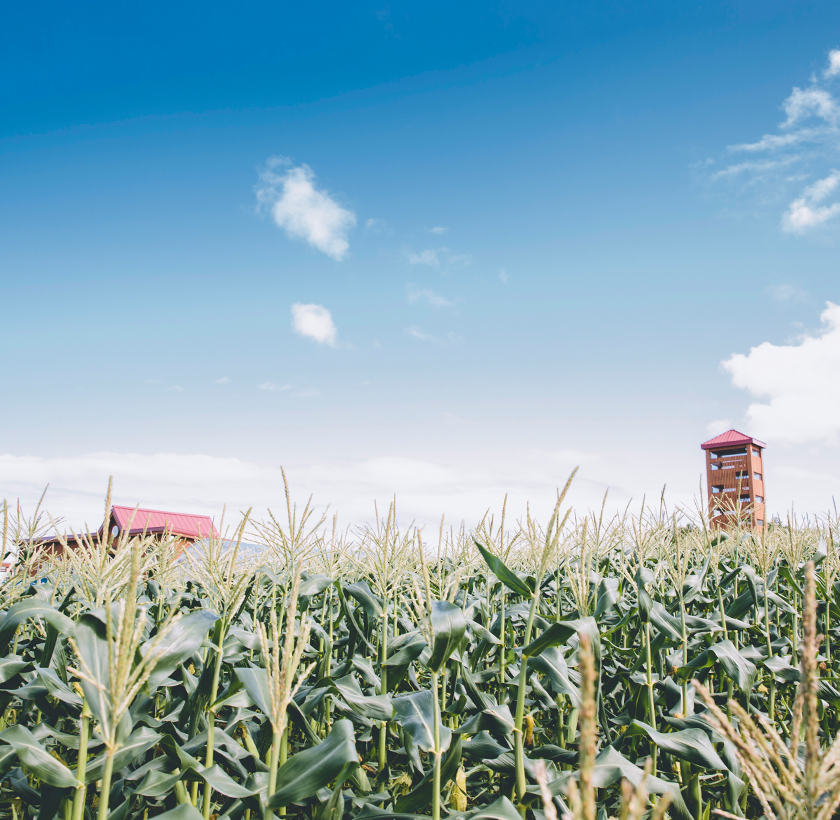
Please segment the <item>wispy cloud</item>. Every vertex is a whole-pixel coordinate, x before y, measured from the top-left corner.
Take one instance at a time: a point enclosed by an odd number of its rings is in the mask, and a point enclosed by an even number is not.
[[[405,329],[405,335],[409,336],[422,341],[436,342],[439,340],[432,335],[424,331],[420,328],[416,326],[410,326]]]
[[[416,264],[425,265],[433,267],[441,267],[442,265],[457,266],[465,266],[471,264],[472,260],[471,254],[467,253],[458,254],[454,253],[447,247],[432,248],[417,252],[410,250],[406,251],[406,257],[410,264]]]
[[[772,134],[765,134],[761,139],[756,142],[731,145],[727,147],[729,151],[736,152],[759,152],[775,150],[797,144],[810,137],[815,133],[815,129],[804,129],[798,132],[778,135]]]
[[[336,347],[337,337],[337,330],[329,310],[321,305],[296,303],[291,307],[293,331],[300,335],[314,340],[320,344],[325,344],[332,347]]]
[[[258,202],[258,210],[267,209],[278,226],[284,229],[290,237],[302,239],[335,260],[343,259],[349,248],[348,233],[356,223],[356,217],[353,212],[340,206],[326,191],[316,188],[314,171],[307,165],[292,166],[289,159],[282,157],[272,157],[268,161],[255,190]]]
[[[509,279],[508,275],[505,269],[501,268],[499,271],[498,276],[499,279],[502,283],[507,284]]]
[[[173,392],[181,393],[185,391],[184,387],[176,384],[171,386],[167,388],[168,391]]]
[[[786,232],[801,234],[826,223],[840,214],[840,201],[829,204],[821,204],[835,192],[840,182],[840,172],[833,170],[828,176],[814,183],[806,188],[801,196],[793,201],[784,215],[782,221],[783,228]]]
[[[418,253],[411,251],[406,252],[407,258],[410,264],[420,264],[435,267],[440,267],[440,261],[437,250],[432,249],[428,249]]]
[[[281,385],[268,381],[258,385],[258,389],[269,392],[282,392],[291,390],[294,386],[290,384]]]
[[[754,177],[759,177],[764,176],[769,172],[792,164],[799,158],[795,156],[774,160],[747,161],[731,165],[712,174],[712,180],[718,180],[727,177],[732,177],[744,174],[749,174]]]
[[[225,376],[214,380],[213,384],[218,385],[224,385],[232,383],[229,377]]]
[[[449,229],[446,227],[441,226],[432,227],[427,229],[429,233],[437,235],[441,235],[447,233]]]
[[[452,301],[436,293],[429,289],[422,289],[410,283],[407,287],[408,302],[413,303],[419,300],[426,300],[431,306],[436,308],[453,307],[455,303]]]
[[[800,236],[833,221],[840,212],[840,202],[829,201],[838,185],[837,171],[832,167],[840,150],[840,106],[830,87],[830,81],[840,74],[840,50],[832,50],[820,76],[812,76],[808,87],[795,86],[780,106],[785,115],[778,132],[765,134],[759,140],[728,145],[727,152],[765,156],[761,158],[728,164],[720,170],[709,172],[707,179],[720,184],[730,183],[735,194],[752,196],[753,207],[764,208],[771,204],[788,203],[780,219],[782,231]]]
[[[390,233],[390,227],[384,219],[376,218],[368,218],[365,222],[365,228],[371,233],[377,234],[384,233]]]
[[[436,336],[425,331],[416,325],[413,325],[406,328],[404,334],[408,336],[424,342],[435,344],[443,344],[457,341],[459,336],[451,331],[442,337]]]
[[[772,300],[780,304],[787,304],[795,302],[799,302],[807,300],[808,296],[807,292],[788,284],[780,284],[776,285],[770,285],[765,290]]]

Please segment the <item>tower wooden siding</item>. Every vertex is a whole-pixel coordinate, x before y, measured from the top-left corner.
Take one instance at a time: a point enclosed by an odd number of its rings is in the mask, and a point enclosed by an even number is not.
[[[702,444],[706,457],[708,507],[710,520],[714,527],[728,527],[735,513],[743,519],[746,509],[750,511],[750,526],[763,528],[766,524],[766,505],[764,459],[765,443],[734,430],[731,430]]]

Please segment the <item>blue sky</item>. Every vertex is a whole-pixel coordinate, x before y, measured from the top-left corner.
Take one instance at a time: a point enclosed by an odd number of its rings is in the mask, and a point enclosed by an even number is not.
[[[699,442],[731,426],[768,440],[767,488],[771,509],[824,510],[837,490],[840,428],[840,291],[837,265],[840,93],[840,9],[834,4],[423,3],[360,2],[293,5],[146,4],[126,9],[103,3],[12,8],[0,35],[4,84],[0,92],[0,272],[4,307],[0,333],[5,375],[0,494],[30,502],[49,481],[48,505],[74,521],[93,514],[111,472],[122,502],[218,511],[223,503],[264,507],[280,499],[279,465],[286,465],[293,487],[357,521],[395,493],[408,518],[471,520],[505,495],[545,505],[573,465],[582,464],[576,502],[596,505],[608,486],[616,507],[667,486],[673,502],[686,503],[697,493],[703,465]]]

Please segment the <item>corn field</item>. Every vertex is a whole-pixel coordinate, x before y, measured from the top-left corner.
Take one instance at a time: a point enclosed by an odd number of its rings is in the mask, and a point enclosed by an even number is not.
[[[17,563],[0,588],[0,810],[4,819],[73,820],[271,820],[275,817],[359,820],[429,818],[706,819],[713,815],[777,820],[833,817],[840,798],[839,694],[834,653],[840,620],[840,522],[834,513],[815,520],[787,520],[758,531],[736,524],[726,533],[710,530],[703,517],[659,506],[609,518],[602,512],[578,517],[564,504],[565,489],[547,523],[488,514],[474,529],[444,527],[434,534],[398,524],[394,507],[365,528],[347,532],[290,501],[288,493],[282,514],[254,522],[248,515],[180,555],[174,537],[91,535],[77,548],[57,553],[40,545],[56,527],[40,508],[32,514],[3,505],[3,551]]]

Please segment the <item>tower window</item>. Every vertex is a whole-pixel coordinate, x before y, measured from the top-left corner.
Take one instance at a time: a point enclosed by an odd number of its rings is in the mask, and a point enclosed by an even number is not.
[[[722,485],[715,485],[711,487],[714,494],[718,494],[724,491],[722,490],[724,489]]]
[[[752,453],[753,457],[760,457],[760,451],[756,448],[752,448]]]
[[[754,480],[758,481],[762,481],[762,474],[758,472],[753,473]]]
[[[721,465],[716,463],[712,463],[709,468],[713,471],[715,471],[719,470]]]
[[[764,501],[764,500],[763,496],[756,496],[755,499],[757,503],[763,503]]]

